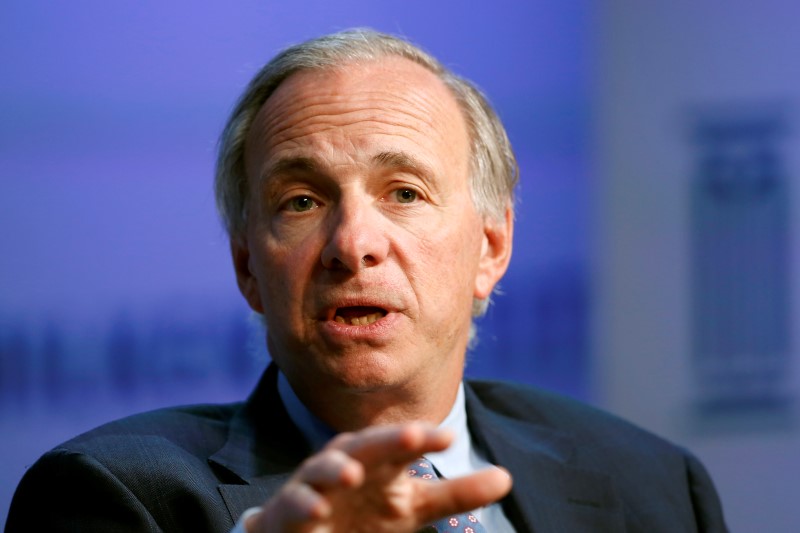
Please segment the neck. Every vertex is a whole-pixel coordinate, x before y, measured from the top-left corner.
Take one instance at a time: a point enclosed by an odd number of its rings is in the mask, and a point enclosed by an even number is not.
[[[413,386],[403,385],[387,386],[362,390],[339,385],[330,385],[326,386],[303,379],[298,380],[286,375],[287,379],[292,389],[300,401],[321,421],[337,432],[356,431],[370,426],[408,423],[420,421],[438,425],[447,417],[456,399],[461,377],[459,372],[446,381],[440,380],[433,386],[418,385]]]

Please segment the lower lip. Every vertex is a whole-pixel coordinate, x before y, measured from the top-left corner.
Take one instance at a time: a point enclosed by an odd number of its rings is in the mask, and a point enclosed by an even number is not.
[[[323,335],[335,341],[358,340],[377,340],[388,336],[397,325],[400,315],[396,313],[389,313],[371,324],[354,326],[349,324],[336,322],[335,320],[327,320],[321,321],[322,331]]]

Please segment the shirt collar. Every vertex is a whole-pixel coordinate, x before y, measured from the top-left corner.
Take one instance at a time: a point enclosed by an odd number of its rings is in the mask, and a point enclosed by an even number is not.
[[[328,441],[336,435],[335,431],[311,413],[296,395],[288,381],[283,373],[279,371],[278,376],[278,393],[291,420],[299,429],[310,445],[313,451],[317,451],[323,447]]]
[[[468,430],[464,396],[464,385],[460,383],[455,401],[450,411],[439,427],[448,429],[454,433],[454,440],[452,445],[444,451],[425,454],[432,463],[443,477],[452,478],[469,474],[487,465],[486,461],[481,459],[475,450]],[[320,449],[337,433],[309,411],[296,395],[284,374],[279,371],[278,382],[278,392],[290,418],[308,441],[314,451]]]

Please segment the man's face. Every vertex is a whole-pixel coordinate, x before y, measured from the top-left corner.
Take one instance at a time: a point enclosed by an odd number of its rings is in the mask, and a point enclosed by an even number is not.
[[[245,160],[250,192],[246,235],[232,243],[239,284],[251,307],[266,317],[269,349],[272,356],[299,394],[340,389],[361,392],[398,388],[427,388],[438,386],[453,391],[460,381],[471,319],[471,300],[487,297],[505,269],[510,251],[510,216],[505,224],[487,221],[474,208],[469,185],[469,139],[463,116],[451,93],[432,73],[409,60],[391,57],[378,61],[347,65],[334,70],[302,71],[284,81],[262,107],[247,140]]]

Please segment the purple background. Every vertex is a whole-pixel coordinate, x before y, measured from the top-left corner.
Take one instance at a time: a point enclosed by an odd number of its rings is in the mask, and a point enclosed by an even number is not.
[[[588,343],[587,191],[591,14],[585,2],[496,2],[486,3],[402,1],[294,2],[140,2],[8,0],[0,4],[0,346],[0,456],[0,522],[25,466],[56,443],[106,420],[151,407],[185,402],[234,400],[244,397],[267,359],[235,284],[225,237],[214,212],[211,183],[216,138],[234,100],[252,73],[281,47],[315,35],[354,26],[366,26],[407,36],[485,89],[507,125],[522,168],[514,257],[497,303],[481,326],[481,342],[470,362],[468,373],[538,383],[591,401]]]

